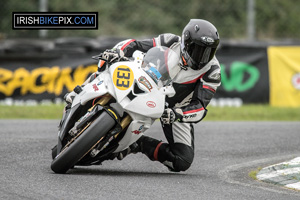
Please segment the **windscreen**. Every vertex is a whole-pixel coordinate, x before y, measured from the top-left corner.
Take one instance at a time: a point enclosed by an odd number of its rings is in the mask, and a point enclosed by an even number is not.
[[[153,47],[148,51],[143,60],[143,62],[142,67],[147,74],[156,82],[159,87],[162,87],[170,84],[172,80],[177,74],[180,70],[179,62],[180,58],[180,57],[176,52],[169,48],[165,47]]]

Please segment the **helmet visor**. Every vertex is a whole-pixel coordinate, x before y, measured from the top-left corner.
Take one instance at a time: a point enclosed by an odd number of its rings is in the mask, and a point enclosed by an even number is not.
[[[195,43],[192,43],[188,49],[188,53],[193,60],[197,65],[201,65],[206,64],[212,59],[215,54],[216,48],[208,47],[199,45]]]

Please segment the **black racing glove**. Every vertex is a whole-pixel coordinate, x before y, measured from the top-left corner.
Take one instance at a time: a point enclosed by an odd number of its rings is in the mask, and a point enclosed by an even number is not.
[[[182,119],[182,115],[177,112],[176,113],[176,109],[166,108],[164,111],[164,112],[161,117],[161,122],[162,120],[163,124],[170,124],[176,121],[181,121]]]
[[[99,58],[102,60],[107,61],[109,63],[111,63],[115,61],[119,60],[120,56],[118,52],[110,49],[108,49],[104,51]]]
[[[127,61],[130,60],[126,57],[124,57],[124,55],[123,51],[122,51],[118,49],[116,50],[108,49],[104,51],[99,57],[99,59],[106,61],[109,63],[112,63],[116,61]]]

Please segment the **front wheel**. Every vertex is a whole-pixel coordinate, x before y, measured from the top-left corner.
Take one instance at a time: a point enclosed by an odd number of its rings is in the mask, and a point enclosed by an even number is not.
[[[113,128],[116,122],[108,113],[104,111],[89,125],[83,133],[70,144],[61,151],[54,159],[51,164],[51,169],[56,173],[65,173],[71,168],[87,153],[88,153],[101,138],[106,135],[107,132]]]

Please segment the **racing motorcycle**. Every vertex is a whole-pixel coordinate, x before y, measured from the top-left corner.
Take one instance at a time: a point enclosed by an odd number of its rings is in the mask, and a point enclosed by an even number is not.
[[[102,72],[93,80],[84,86],[77,86],[73,89],[76,94],[71,105],[66,106],[58,131],[58,143],[52,150],[52,158],[51,169],[56,173],[65,173],[75,166],[80,166],[99,165],[106,160],[112,160],[120,152],[127,148],[141,137],[147,129],[149,129],[156,119],[160,118],[165,108],[165,100],[166,96],[172,97],[176,92],[171,84],[172,80],[180,70],[178,64],[180,57],[175,52],[168,48],[164,47],[154,47],[145,54],[136,50],[131,59],[120,59],[112,64],[106,61],[100,59],[98,65]]]

